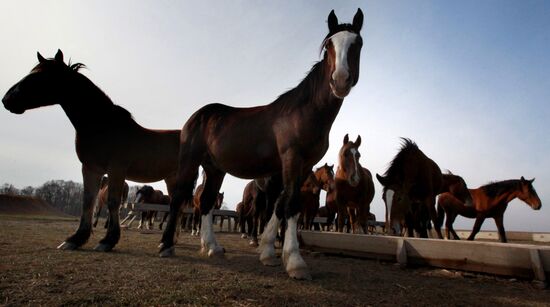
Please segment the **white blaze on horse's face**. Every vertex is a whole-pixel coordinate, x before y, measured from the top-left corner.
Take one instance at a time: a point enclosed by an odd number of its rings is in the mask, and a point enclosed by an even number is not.
[[[356,148],[351,148],[350,151],[351,155],[352,153],[352,158],[354,165],[354,172],[350,179],[350,185],[354,187],[358,185],[360,180],[359,174],[358,163],[358,159],[357,154],[358,156],[358,152]]]
[[[335,55],[335,69],[331,76],[333,81],[330,84],[333,92],[335,96],[342,99],[349,94],[351,88],[350,75],[348,63],[348,51],[351,44],[355,42],[358,36],[357,34],[347,31],[340,31],[329,38],[334,47]]]

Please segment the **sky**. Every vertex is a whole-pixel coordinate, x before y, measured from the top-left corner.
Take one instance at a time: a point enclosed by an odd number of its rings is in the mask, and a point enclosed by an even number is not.
[[[37,63],[36,52],[52,58],[59,47],[67,58],[87,65],[83,72],[116,103],[129,110],[140,125],[157,129],[180,129],[192,113],[206,104],[215,102],[243,107],[267,104],[300,82],[314,63],[320,60],[319,47],[327,32],[327,16],[332,8],[341,22],[350,22],[359,6],[365,12],[359,82],[345,100],[332,128],[329,149],[318,165],[335,163],[344,135],[348,132],[352,140],[361,135],[361,163],[373,173],[383,173],[401,145],[399,137],[409,137],[442,168],[462,176],[472,189],[493,181],[536,177],[534,185],[542,201],[542,209],[536,212],[519,200],[512,201],[504,217],[505,230],[550,231],[550,209],[546,206],[550,196],[550,107],[550,2],[546,1],[291,1],[0,1],[0,91],[2,95]],[[0,108],[0,183],[10,183],[18,187],[39,186],[52,178],[82,182],[79,162],[74,149],[74,128],[57,105],[29,111],[19,116]],[[231,209],[240,201],[246,181],[227,175],[223,185],[226,205]],[[382,221],[385,211],[379,183],[375,180],[376,194],[370,209]],[[454,224],[457,229],[470,229],[474,221],[460,216]],[[486,220],[483,229],[496,229],[493,220]],[[163,183],[154,183],[154,187],[166,191]]]

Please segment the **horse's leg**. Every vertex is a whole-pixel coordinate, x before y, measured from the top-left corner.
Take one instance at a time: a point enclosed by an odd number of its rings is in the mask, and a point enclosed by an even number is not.
[[[97,226],[100,214],[102,209],[102,205],[97,196],[95,201],[94,202],[95,204],[94,208],[95,208],[94,212],[93,221],[93,227],[95,228]]]
[[[208,255],[210,257],[223,255],[225,251],[217,242],[215,238],[213,226],[213,218],[212,213],[214,204],[223,181],[225,173],[210,167],[205,167],[207,177],[204,187],[204,189],[200,197],[201,225],[200,233],[201,239],[201,252]]]
[[[163,217],[161,223],[159,225],[159,230],[162,230],[163,226],[163,225],[166,221],[167,218],[169,214],[170,213],[166,212],[163,215]],[[180,224],[179,222],[178,224]]]
[[[507,240],[505,230],[503,224],[503,215],[498,215],[494,217],[494,219],[498,230],[499,236],[499,240],[503,243],[507,243]]]
[[[482,225],[485,219],[485,216],[479,215],[476,218],[473,229],[470,235],[467,240],[474,240],[476,234],[479,232]]]
[[[344,230],[344,228],[346,213],[345,214],[346,206],[343,204],[341,204],[340,201],[337,205],[338,212],[337,221],[337,230],[342,233]]]
[[[121,202],[125,179],[125,173],[120,170],[113,170],[108,172],[109,179],[108,198],[107,202],[109,214],[109,223],[106,235],[94,249],[97,251],[102,251],[106,252],[111,251],[118,242],[120,238],[119,210]]]
[[[67,250],[74,250],[85,244],[91,235],[92,217],[94,207],[94,203],[98,193],[102,176],[103,174],[94,172],[83,165],[82,170],[84,186],[82,209],[79,227],[76,232],[57,247],[58,249]]]
[[[435,197],[431,197],[427,200],[428,202],[428,209],[431,220],[434,226],[434,228],[439,239],[443,239],[443,235],[442,235],[440,227],[437,227],[438,223],[438,217],[436,209],[436,201]]]
[[[141,214],[141,217],[140,222],[137,228],[138,229],[142,229],[145,219],[146,221],[147,215],[147,211],[143,211]]]

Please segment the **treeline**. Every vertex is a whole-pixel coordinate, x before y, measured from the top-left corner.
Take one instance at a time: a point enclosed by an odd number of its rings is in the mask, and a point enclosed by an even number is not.
[[[67,214],[77,216],[81,214],[81,210],[83,195],[83,184],[71,181],[57,180],[51,180],[38,187],[29,186],[19,189],[8,183],[3,184],[0,188],[0,194],[15,195],[31,196],[42,199],[63,212]],[[137,186],[130,186],[128,200],[133,200],[139,187]]]

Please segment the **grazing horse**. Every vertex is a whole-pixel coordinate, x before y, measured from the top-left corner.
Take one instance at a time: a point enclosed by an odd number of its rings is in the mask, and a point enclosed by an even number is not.
[[[170,202],[170,196],[164,195],[162,191],[156,190],[152,187],[148,185],[143,185],[136,193],[135,203],[140,203],[155,204],[164,205],[168,206]],[[152,229],[154,220],[157,214],[157,211],[153,210],[142,212],[141,219],[137,229],[142,229],[144,221],[146,221],[146,229]],[[159,225],[159,229],[162,230],[162,226],[168,216],[168,212],[165,212],[162,220]]]
[[[95,210],[94,215],[93,227],[96,227],[98,222],[101,211],[107,202],[108,198],[108,177],[104,176],[101,181],[100,188],[96,201],[96,206]],[[129,186],[125,181],[122,195],[121,204],[126,203],[128,196],[129,190]],[[104,228],[108,228],[109,219],[108,216],[105,222]]]
[[[206,170],[207,178],[200,201],[202,215],[201,250],[210,256],[223,255],[224,249],[216,242],[210,215],[215,199],[226,173],[242,178],[254,179],[278,175],[282,177],[283,189],[276,201],[274,213],[262,236],[260,260],[265,265],[278,265],[274,246],[279,224],[283,219],[287,219],[286,238],[284,242],[282,259],[289,276],[298,279],[311,278],[306,264],[300,254],[297,236],[297,221],[301,210],[299,200],[300,188],[309,170],[321,159],[328,149],[330,129],[346,97],[359,78],[359,63],[362,40],[360,33],[363,21],[363,13],[359,8],[351,24],[339,24],[333,10],[328,17],[329,32],[323,41],[323,60],[313,65],[311,70],[298,86],[281,95],[273,102],[267,105],[247,108],[236,108],[220,104],[206,105],[193,114],[182,129],[176,190],[171,205],[170,219],[163,235],[160,250],[160,257],[174,256],[174,236],[176,228],[174,222],[182,204],[192,201],[192,192],[200,164]]]
[[[506,235],[503,224],[503,216],[509,202],[517,198],[529,205],[533,210],[540,210],[542,204],[532,184],[535,179],[527,180],[522,176],[519,180],[517,179],[501,181],[488,184],[475,189],[469,190],[473,200],[473,206],[467,206],[461,200],[450,193],[441,194],[438,199],[438,203],[439,227],[442,223],[444,213],[447,217],[446,222],[446,236],[450,239],[449,232],[457,241],[459,238],[453,228],[454,219],[459,215],[469,218],[476,218],[475,223],[468,240],[474,240],[475,236],[479,231],[485,219],[489,217],[493,218],[498,229],[500,242],[507,242]]]
[[[311,230],[315,216],[316,216],[320,206],[319,198],[322,185],[317,179],[314,172],[310,171],[300,190],[300,202],[302,206],[302,213],[299,220],[298,224],[302,226],[303,229],[307,230]]]
[[[335,193],[334,174],[334,165],[329,166],[326,162],[324,165],[316,169],[315,174],[316,178],[322,185],[322,189],[326,191],[325,205],[323,210],[324,211],[317,215],[327,218],[327,223],[324,225],[328,231],[334,221],[336,215],[337,209]],[[321,210],[321,208],[318,209]]]
[[[356,225],[359,224],[364,234],[368,234],[368,222],[370,207],[375,191],[372,176],[369,170],[361,166],[359,159],[360,158],[359,147],[361,144],[361,138],[359,135],[354,143],[350,141],[347,133],[343,140],[343,144],[339,152],[339,164],[335,176],[335,182],[336,200],[338,211],[338,231],[343,233],[344,222],[346,214],[346,210],[353,233],[357,233]]]
[[[384,176],[375,175],[384,188],[383,199],[386,205],[386,230],[394,233],[401,234],[403,224],[407,226],[408,234],[411,238],[414,234],[412,230],[416,230],[420,237],[427,238],[427,222],[425,217],[429,214],[434,224],[437,218],[437,214],[435,208],[435,198],[442,188],[443,182],[442,174],[438,165],[424,154],[413,141],[402,137],[402,147],[392,161]]]
[[[39,62],[26,77],[12,87],[2,99],[5,109],[20,115],[29,109],[56,104],[61,106],[76,130],[76,153],[82,164],[82,172],[84,187],[82,210],[79,227],[75,233],[57,247],[61,250],[74,250],[86,243],[90,236],[92,228],[92,218],[94,203],[98,193],[102,176],[106,173],[109,177],[108,192],[108,205],[110,221],[106,235],[94,249],[101,251],[110,251],[120,239],[119,208],[123,192],[125,179],[140,182],[151,182],[165,180],[170,195],[174,187],[177,171],[180,130],[149,130],[136,123],[128,111],[112,102],[110,98],[86,77],[78,71],[84,64],[64,64],[63,54],[59,49],[53,59],[46,59],[37,53]]]

